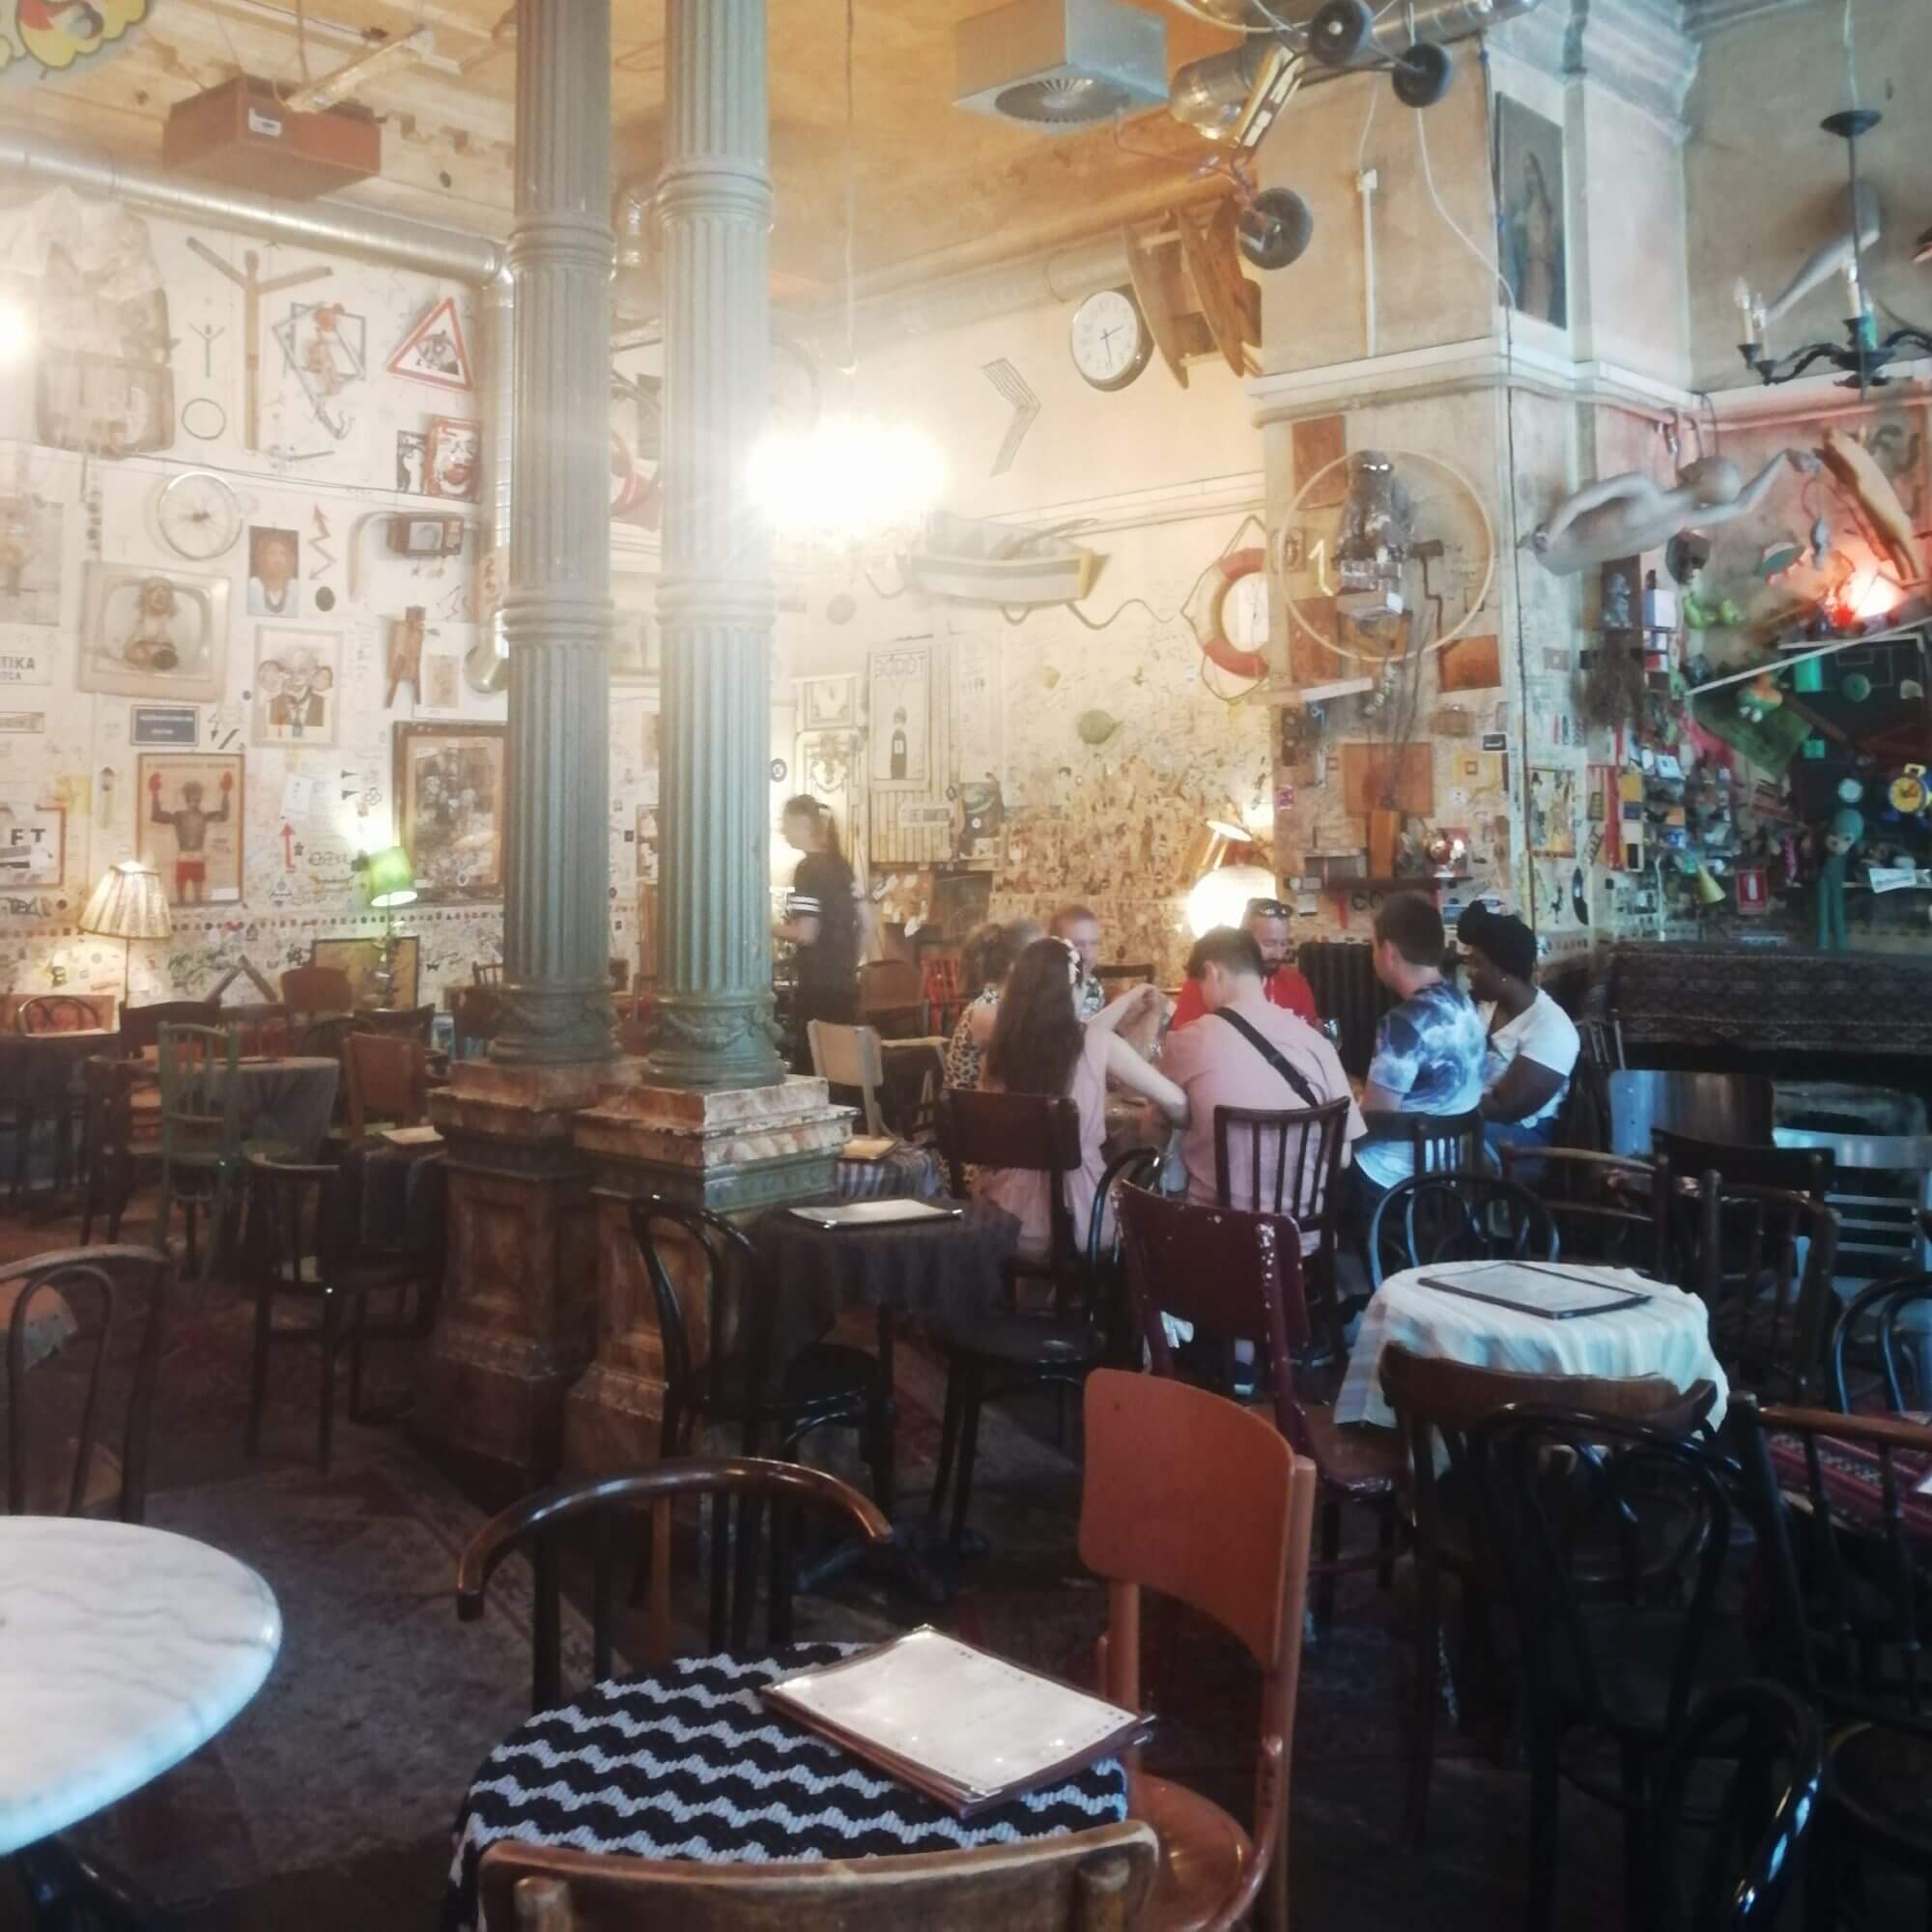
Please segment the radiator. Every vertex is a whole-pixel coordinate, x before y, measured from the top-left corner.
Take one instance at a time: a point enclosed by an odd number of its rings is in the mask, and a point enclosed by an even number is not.
[[[1365,1077],[1372,1058],[1376,1029],[1380,1017],[1395,1002],[1374,974],[1371,944],[1365,941],[1309,941],[1299,948],[1296,964],[1310,984],[1322,1020],[1336,1022],[1339,1028],[1338,1050],[1345,1070],[1351,1076]]]

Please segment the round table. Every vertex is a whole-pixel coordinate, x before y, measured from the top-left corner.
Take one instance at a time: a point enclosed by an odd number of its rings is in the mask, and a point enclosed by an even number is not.
[[[0,1517],[0,1855],[33,1844],[109,1805],[175,1765],[224,1727],[260,1689],[279,1649],[282,1620],[274,1597],[261,1577],[219,1550],[177,1535],[137,1525],[72,1518]]]
[[[236,1069],[241,1138],[287,1146],[300,1161],[314,1161],[329,1127],[341,1068],[338,1060],[320,1056],[282,1056],[241,1061]]]
[[[942,1805],[763,1705],[757,1687],[803,1666],[835,1661],[855,1646],[820,1643],[757,1654],[675,1660],[658,1673],[602,1684],[567,1704],[535,1716],[491,1753],[459,1810],[444,1932],[476,1924],[476,1867],[488,1844],[502,1837],[649,1859],[736,1862],[838,1859],[953,1850],[1083,1830],[1125,1818],[1126,1774],[1120,1758],[1103,1759],[1057,1783],[960,1821]]]
[[[1334,1407],[1335,1422],[1392,1426],[1395,1419],[1381,1392],[1378,1364],[1382,1349],[1394,1342],[1420,1355],[1483,1367],[1543,1375],[1588,1376],[1610,1378],[1661,1376],[1681,1389],[1709,1378],[1719,1391],[1710,1418],[1714,1427],[1723,1418],[1728,1382],[1710,1346],[1708,1306],[1696,1296],[1621,1268],[1558,1264],[1561,1274],[1603,1283],[1607,1300],[1619,1293],[1641,1293],[1643,1302],[1611,1312],[1552,1319],[1425,1287],[1424,1276],[1478,1288],[1469,1278],[1493,1264],[1464,1261],[1407,1270],[1389,1276],[1368,1303]]]

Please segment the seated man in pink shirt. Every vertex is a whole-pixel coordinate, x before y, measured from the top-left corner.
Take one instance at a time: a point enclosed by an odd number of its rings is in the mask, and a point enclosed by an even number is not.
[[[1308,980],[1289,962],[1293,950],[1290,908],[1279,900],[1257,898],[1247,902],[1241,928],[1255,940],[1263,962],[1264,996],[1269,1004],[1297,1015],[1311,1027],[1320,1027],[1319,1011]],[[1183,1029],[1206,1011],[1200,980],[1190,977],[1179,990],[1169,1030]]]
[[[1205,1016],[1183,1031],[1170,1031],[1159,1061],[1162,1074],[1186,1094],[1189,1113],[1180,1143],[1190,1201],[1210,1205],[1217,1203],[1214,1113],[1219,1106],[1288,1113],[1348,1099],[1346,1143],[1357,1141],[1367,1130],[1332,1043],[1313,1027],[1265,997],[1263,954],[1249,932],[1222,926],[1198,941],[1188,961],[1189,986],[1198,987]],[[1231,1178],[1231,1206],[1245,1208],[1275,1206],[1251,1199],[1252,1164],[1242,1161]],[[1304,1235],[1304,1252],[1313,1251],[1316,1236]],[[1272,1172],[1272,1157],[1263,1161],[1264,1177]]]

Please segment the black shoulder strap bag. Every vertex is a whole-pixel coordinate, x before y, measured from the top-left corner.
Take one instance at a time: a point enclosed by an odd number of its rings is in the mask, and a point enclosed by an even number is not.
[[[1308,1082],[1273,1045],[1247,1019],[1224,1007],[1216,1015],[1235,1029],[1270,1065],[1290,1086],[1308,1108],[1319,1108],[1322,1103]]]

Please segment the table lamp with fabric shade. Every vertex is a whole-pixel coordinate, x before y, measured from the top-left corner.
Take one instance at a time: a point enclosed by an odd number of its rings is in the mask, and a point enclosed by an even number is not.
[[[1274,873],[1263,864],[1260,843],[1237,818],[1231,815],[1207,818],[1198,830],[1184,861],[1188,875],[1194,880],[1187,902],[1186,917],[1189,929],[1196,939],[1218,926],[1240,924],[1249,901],[1256,897],[1273,898],[1277,889]]]
[[[384,1007],[394,1006],[395,952],[394,911],[415,901],[418,895],[409,853],[398,844],[370,855],[363,864],[364,883],[372,908],[386,913],[382,972],[378,977],[383,984]]]
[[[171,919],[162,881],[154,867],[132,859],[113,864],[96,886],[79,923],[82,932],[120,939],[124,941],[124,1013],[128,1002],[131,943],[138,939],[166,939],[172,932]]]

